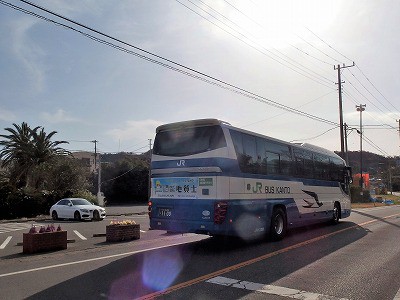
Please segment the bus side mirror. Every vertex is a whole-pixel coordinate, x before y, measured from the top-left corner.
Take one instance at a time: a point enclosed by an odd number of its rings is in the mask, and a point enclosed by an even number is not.
[[[347,179],[348,177],[348,181],[351,185],[353,183],[352,172],[352,168],[348,166],[346,167],[345,168],[345,172]]]

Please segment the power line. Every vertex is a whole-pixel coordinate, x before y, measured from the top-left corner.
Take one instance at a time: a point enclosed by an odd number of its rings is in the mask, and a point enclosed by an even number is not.
[[[289,45],[298,51],[318,61],[328,65],[332,65],[332,63],[328,62],[314,56],[309,53],[302,50],[294,45],[293,45],[289,43]],[[229,1],[224,0],[226,3],[237,11],[255,24],[264,29],[265,29],[263,25],[262,25],[246,14],[244,13],[235,6],[228,2]],[[332,61],[338,62],[338,60],[334,58],[331,57],[317,48],[311,44],[309,45],[321,52],[326,56],[332,59],[334,60]],[[296,36],[304,41],[309,44],[306,40],[302,39],[300,36],[296,35]],[[257,6],[259,5],[254,4]]]
[[[377,150],[382,154],[386,156],[390,156],[389,154],[378,146],[372,141],[367,137],[366,137],[364,133],[363,134],[362,139],[366,142],[371,146]]]
[[[356,63],[357,70],[358,69],[366,79],[374,88],[392,107],[397,111],[399,111],[399,109],[397,108],[384,96],[376,87],[365,74],[359,67]]]
[[[340,126],[336,126],[332,128],[331,128],[316,136],[310,137],[311,138],[300,139],[289,141],[291,142],[304,141],[308,140],[312,140],[324,135],[329,132],[339,127]]]
[[[297,110],[251,92],[213,77],[204,73],[167,59],[115,38],[91,28],[52,12],[28,1],[19,0],[24,3],[36,7],[36,8],[47,12],[83,28],[123,44],[167,62],[166,63],[122,47],[101,39],[72,27],[39,15],[1,0],[0,3],[4,5],[36,17],[40,19],[48,21],[79,33],[98,42],[102,43],[106,45],[148,61],[181,73],[194,78],[225,89],[255,100],[281,109],[307,117],[311,119],[326,123],[332,125],[337,125],[337,124],[328,120]],[[176,66],[169,65],[171,64]]]
[[[265,104],[281,109],[321,122],[331,125],[336,125],[336,123],[320,117],[295,109],[254,93],[235,85],[216,78],[168,59],[145,50],[125,42],[82,24],[72,20],[25,0],[20,0],[20,1],[67,21],[100,35],[123,44],[167,62],[168,63],[163,62],[114,44],[72,27],[37,14],[2,0],[0,0],[0,3],[4,5],[25,13],[77,32],[93,40],[112,47],[116,49],[138,57],[148,61],[178,72],[188,76],[233,92]],[[171,64],[176,66],[169,65]]]
[[[389,111],[391,110],[385,106],[380,100],[371,93],[359,79],[350,71],[351,74],[368,93],[376,100],[385,108]],[[391,117],[394,119],[397,119],[395,118]]]
[[[242,126],[242,127],[246,127],[260,123],[268,120],[268,121],[272,119],[280,116],[289,112],[283,112],[278,114],[277,114],[268,118],[257,121],[249,124],[243,125]],[[331,91],[327,93],[314,99],[296,107],[296,109],[303,107],[309,104],[321,99],[335,92],[336,91]]]
[[[212,24],[245,44],[276,62],[307,78],[316,82],[326,87],[333,88],[317,80],[322,80],[328,83],[332,83],[331,80],[315,72],[309,68],[297,62],[280,51],[274,48],[272,48],[282,56],[287,58],[283,58],[264,47],[257,42],[248,38],[248,37],[243,34],[219,19],[202,8],[190,0],[186,0],[191,3],[198,8],[215,19],[229,28],[244,38],[241,38],[235,35],[197,12],[191,8],[178,0],[174,0],[186,8],[194,13]],[[242,30],[246,31],[241,27],[234,22],[230,20],[224,16],[225,19],[229,20],[229,22],[240,28]],[[262,49],[263,51],[252,45],[246,41],[247,39]],[[300,65],[304,70],[303,70],[298,66],[296,64]],[[216,11],[206,4],[205,5],[209,7],[214,11]],[[277,58],[270,56],[272,55],[276,56]],[[294,62],[294,63],[288,61],[288,59]],[[293,68],[295,68],[302,70],[300,71]],[[218,13],[218,14],[223,16],[222,14]],[[203,3],[205,2],[199,1]],[[248,34],[252,35],[251,33]],[[245,38],[246,40],[242,39]],[[267,53],[263,52],[266,51]]]
[[[377,88],[365,74],[357,64],[355,64],[356,67],[361,73],[365,78],[374,88],[397,112],[399,112],[399,109],[394,106]],[[353,61],[345,55],[330,45],[324,40],[315,33],[308,28],[306,26],[306,29],[322,42],[328,46],[331,49],[346,59],[350,60],[348,61]],[[353,76],[364,88],[374,98],[383,106],[388,110],[390,111],[381,101],[372,94],[364,84],[362,84],[360,80],[350,71],[350,72]],[[375,105],[371,103],[373,105],[376,107]]]
[[[386,115],[388,114],[385,112],[379,107],[365,96],[351,81],[343,75],[343,76],[350,85],[362,96],[362,98],[369,102],[369,103],[377,109],[382,113]],[[394,118],[390,116],[388,116],[391,118]]]
[[[287,55],[275,48],[270,47],[280,55],[276,54],[262,46],[253,40],[250,39],[227,24],[208,12],[204,9],[191,1],[192,0],[186,0],[195,6],[223,24],[229,28],[230,28],[242,36],[256,44],[269,53],[276,56],[280,59],[294,67],[300,68],[294,64],[299,64],[302,68],[306,69],[320,77],[324,79],[329,83],[332,83],[332,81],[324,76],[315,72],[308,67],[301,64]],[[254,35],[249,32],[235,22],[234,22],[212,7],[201,0],[198,1],[201,3],[240,29],[254,37]],[[233,5],[227,1],[224,0],[225,2],[239,12],[248,19],[261,28],[264,29],[266,28]],[[176,1],[195,13],[201,17],[205,19],[226,32],[227,31],[215,24],[203,16],[194,11],[190,8],[177,0]],[[293,45],[290,45],[294,48],[306,55],[315,59],[319,60],[308,53],[304,51]],[[277,62],[281,64],[298,73],[298,71],[293,69],[279,61]],[[263,54],[276,61],[275,59],[264,53]],[[316,75],[311,74],[307,72],[311,77]],[[287,61],[287,59],[291,60],[293,63]],[[306,77],[313,80],[313,79],[301,74]],[[231,33],[227,32],[227,33],[232,35]],[[279,57],[281,56],[286,58]],[[251,45],[248,46],[252,47]],[[255,50],[259,51],[258,49]]]
[[[318,36],[308,28],[305,28],[331,49],[337,53],[350,61],[352,61],[352,60],[334,48],[325,41]],[[262,25],[255,21],[233,5],[228,2],[228,1],[224,0],[225,2],[236,10],[247,18],[252,21],[256,24],[262,27]],[[337,61],[336,59],[317,48],[312,45],[313,44],[309,43],[304,39],[299,36],[298,37],[314,48],[335,61]],[[382,153],[387,153],[375,144],[369,139],[365,137],[366,140],[369,144]],[[355,77],[353,73],[351,73],[368,92],[373,96],[365,86]],[[387,109],[375,96],[374,98],[380,103]],[[385,96],[385,98],[394,108],[394,106],[388,101]],[[298,48],[293,46],[295,49],[299,50]],[[329,130],[328,131],[335,129],[336,127]],[[337,83],[341,85],[341,82]],[[321,62],[328,63],[324,61],[323,61]],[[377,88],[374,85],[375,89]],[[378,92],[383,96],[379,91]],[[353,66],[355,65],[353,62]],[[369,81],[367,77],[365,76],[367,79]],[[357,88],[356,90],[359,92]]]
[[[326,42],[312,31],[309,28],[305,27],[310,33],[311,33],[318,39],[325,44],[331,49],[335,52],[342,56],[343,57],[351,62],[353,62],[353,60],[352,60],[334,48],[329,44]]]
[[[365,111],[370,117],[379,123],[381,123],[382,126],[387,126],[388,128],[386,129],[391,129],[395,128],[393,126],[389,124],[385,124],[385,123],[379,120],[372,114],[369,111]],[[354,96],[348,91],[344,90],[343,93],[348,96],[351,101],[356,105],[358,105],[358,101],[355,96]],[[369,102],[369,100],[364,98],[366,100]],[[366,125],[364,126],[369,126],[367,125]],[[372,102],[371,104],[373,105]]]

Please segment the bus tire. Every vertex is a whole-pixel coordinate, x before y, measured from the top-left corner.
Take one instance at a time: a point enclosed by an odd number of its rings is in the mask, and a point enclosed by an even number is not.
[[[340,204],[337,202],[334,203],[333,213],[331,221],[332,224],[335,225],[339,223],[340,215]]]
[[[282,240],[286,234],[287,228],[287,223],[286,214],[285,212],[282,208],[278,207],[274,208],[271,216],[270,233],[269,233],[271,240],[276,241]]]

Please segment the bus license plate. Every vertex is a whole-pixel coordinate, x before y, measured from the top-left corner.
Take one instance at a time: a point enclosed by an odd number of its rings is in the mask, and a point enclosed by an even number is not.
[[[159,208],[158,211],[158,216],[161,217],[171,217],[172,215],[172,210],[169,208]]]

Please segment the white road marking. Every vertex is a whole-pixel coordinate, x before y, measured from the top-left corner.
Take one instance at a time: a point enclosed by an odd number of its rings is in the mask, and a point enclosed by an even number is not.
[[[98,261],[120,257],[127,256],[154,250],[166,248],[189,243],[192,243],[192,241],[183,241],[185,242],[180,242],[168,245],[140,250],[123,253],[111,255],[100,257],[83,260],[66,263],[47,266],[13,272],[8,273],[0,274],[0,278],[5,277],[33,272],[50,269],[63,267],[72,265],[76,265],[96,261]]]
[[[36,225],[38,224],[22,223],[3,223],[5,224],[0,224],[0,233],[4,233],[21,230],[28,229],[32,227],[32,225],[38,226]]]
[[[81,239],[83,240],[87,240],[87,238],[85,237],[76,230],[73,230],[76,235]]]
[[[341,298],[309,292],[283,287],[271,285],[267,285],[233,279],[219,276],[213,278],[206,281],[206,282],[225,286],[248,290],[265,294],[275,295],[294,299],[311,300],[346,300],[345,298]]]
[[[393,300],[400,300],[400,289],[399,289]]]
[[[141,233],[145,233],[147,231],[141,230],[140,231]]]
[[[8,244],[12,238],[12,236],[8,236],[6,240],[0,245],[0,249],[3,250],[1,249],[5,249],[5,248]]]

